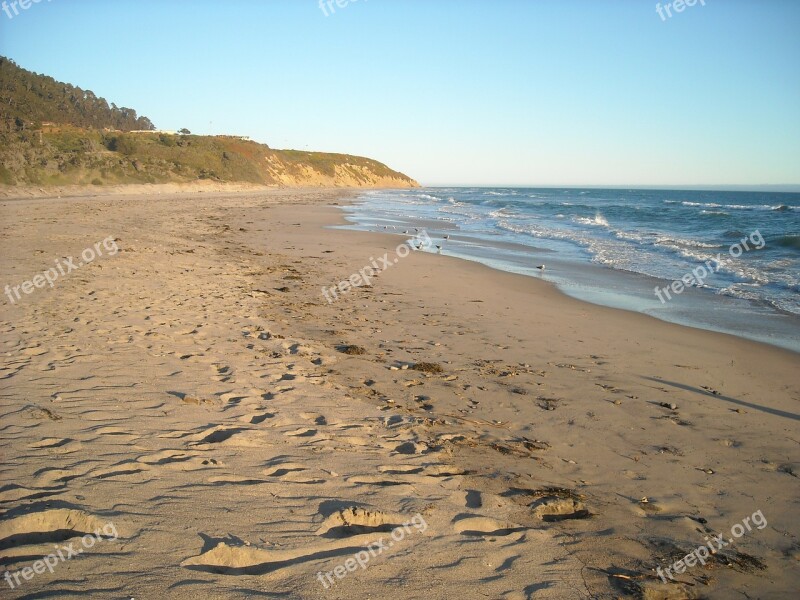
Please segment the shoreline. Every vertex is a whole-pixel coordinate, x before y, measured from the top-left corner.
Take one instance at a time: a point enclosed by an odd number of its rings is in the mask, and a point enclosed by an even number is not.
[[[565,254],[544,244],[537,245],[537,237],[521,241],[495,237],[483,230],[462,230],[459,225],[435,218],[420,215],[400,217],[392,211],[370,204],[369,195],[362,193],[355,198],[352,207],[346,209],[344,228],[381,233],[379,225],[395,225],[400,230],[418,227],[427,230],[443,248],[439,253],[486,265],[495,269],[550,282],[568,297],[593,304],[648,315],[666,322],[754,341],[800,354],[800,316],[774,305],[717,293],[710,289],[683,286],[680,292],[659,303],[654,287],[661,292],[671,281],[641,272],[614,268],[604,264],[598,264],[583,255],[584,249],[570,246]],[[536,270],[535,265],[547,263],[547,271]],[[448,233],[451,239],[445,243],[441,238]],[[422,190],[433,194],[436,189]]]
[[[715,328],[711,324],[707,327],[657,316],[648,312],[634,308],[627,308],[598,300],[590,300],[591,292],[585,293],[571,293],[562,287],[558,281],[543,278],[532,272],[529,274],[491,265],[481,260],[455,254],[436,255],[440,258],[453,259],[479,265],[490,270],[534,281],[538,284],[543,283],[563,297],[581,303],[648,318],[663,324],[667,324],[699,332],[729,337],[737,341],[752,343],[773,350],[779,350],[796,356],[800,354],[800,347],[796,350],[776,342],[775,343],[733,332]],[[336,229],[384,236],[396,242],[411,237],[359,228],[358,224],[347,220],[341,210],[344,207],[334,207],[342,217],[326,227]],[[623,276],[629,276],[643,280],[662,281],[645,275],[625,272]],[[592,265],[591,269],[608,269],[603,266],[596,267]],[[346,205],[355,199],[352,198],[341,204]],[[611,268],[612,276],[618,273]],[[538,250],[547,253],[553,252],[548,250]],[[696,290],[687,290],[694,294]],[[428,251],[431,255],[436,253]],[[704,294],[704,290],[699,291]]]
[[[448,256],[411,252],[378,274],[371,287],[355,287],[328,304],[321,290],[345,280],[378,257],[397,253],[397,237],[332,229],[353,190],[281,190],[259,193],[0,202],[3,219],[3,283],[27,280],[58,256],[74,256],[110,234],[121,249],[10,305],[1,304],[4,354],[0,407],[5,425],[3,475],[17,485],[0,491],[0,545],[13,522],[19,547],[3,550],[9,572],[28,566],[27,557],[53,552],[41,525],[35,531],[19,520],[32,513],[48,532],[68,530],[71,523],[114,523],[120,538],[25,583],[20,592],[78,593],[84,586],[139,598],[169,590],[174,597],[246,597],[267,591],[309,598],[385,596],[441,598],[478,591],[502,599],[635,596],[724,598],[740,592],[776,598],[798,588],[797,478],[798,355],[786,350],[572,299],[550,284]],[[760,510],[770,526],[753,529],[707,563],[666,584],[658,575],[714,532],[723,532]],[[417,514],[427,527],[327,589],[316,579]]]

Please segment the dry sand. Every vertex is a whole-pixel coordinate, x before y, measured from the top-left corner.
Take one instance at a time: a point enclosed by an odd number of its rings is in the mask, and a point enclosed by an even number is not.
[[[7,200],[0,202],[3,233],[1,285],[16,285],[105,239],[114,239],[120,252],[102,256],[12,304],[2,296],[2,460],[0,564],[16,587],[0,579],[0,596],[14,598],[453,598],[788,598],[800,588],[798,510],[800,458],[798,354],[569,299],[545,283],[431,253],[414,252],[363,286],[328,304],[320,293],[388,252],[390,263],[401,237],[322,229],[342,218],[330,204],[346,200],[341,192],[310,190]],[[724,534],[759,510],[768,521],[666,585],[655,575],[715,535]],[[21,570],[70,543],[83,553],[40,574]],[[345,564],[358,551],[365,568]]]

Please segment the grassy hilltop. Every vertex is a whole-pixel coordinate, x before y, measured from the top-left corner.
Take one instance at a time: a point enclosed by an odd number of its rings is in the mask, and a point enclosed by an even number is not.
[[[154,183],[187,182],[202,180],[292,186],[415,187],[415,181],[377,161],[352,155],[272,149],[265,145],[234,136],[202,136],[157,132],[149,119],[137,115],[135,110],[117,107],[92,93],[22,69],[10,60],[0,57],[0,185],[40,185]]]

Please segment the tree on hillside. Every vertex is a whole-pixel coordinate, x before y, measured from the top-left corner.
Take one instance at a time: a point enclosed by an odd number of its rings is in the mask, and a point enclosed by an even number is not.
[[[91,91],[57,81],[51,77],[37,74],[21,68],[11,60],[0,56],[0,122],[20,121],[24,124],[47,122],[73,125],[78,127],[99,129],[108,128],[126,131],[133,130],[151,130],[155,128],[151,121],[145,117],[139,117],[133,109],[119,108],[114,104],[109,105],[105,99],[97,96]]]

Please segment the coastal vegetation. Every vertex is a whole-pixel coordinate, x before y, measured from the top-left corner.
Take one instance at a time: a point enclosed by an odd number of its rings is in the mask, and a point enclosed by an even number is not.
[[[22,69],[9,59],[0,57],[0,185],[32,185],[166,183],[205,180],[273,185],[311,185],[411,187],[417,185],[413,180],[375,160],[351,155],[274,149],[241,136],[193,136],[185,127],[178,132],[158,131],[147,117],[139,116],[134,109],[120,108],[89,91]]]

